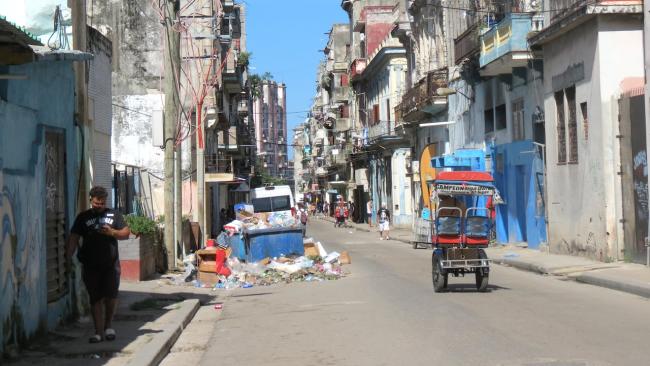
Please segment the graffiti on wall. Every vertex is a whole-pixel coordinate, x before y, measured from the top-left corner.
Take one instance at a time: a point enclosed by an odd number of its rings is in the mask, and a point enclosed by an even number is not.
[[[14,332],[12,318],[14,299],[13,295],[16,293],[16,278],[14,270],[14,265],[17,242],[14,216],[12,206],[7,189],[4,184],[4,178],[2,170],[0,168],[0,264],[0,286],[3,296],[0,297],[0,314],[4,314],[2,319],[0,319],[0,336],[5,340],[10,339]]]
[[[42,211],[42,205],[36,200],[29,197],[38,197],[37,193],[29,190],[34,188],[35,184],[26,184],[25,180],[33,181],[33,177],[18,177],[12,182],[8,182],[0,166],[0,288],[2,292],[0,299],[0,345],[16,344],[27,336],[36,332],[41,324],[41,320],[39,316],[43,302],[34,299],[43,299],[45,292],[44,285],[40,274],[41,268],[40,261],[43,257],[44,251],[38,251],[39,245],[42,241],[42,230],[38,230],[42,221],[40,215],[35,213]]]

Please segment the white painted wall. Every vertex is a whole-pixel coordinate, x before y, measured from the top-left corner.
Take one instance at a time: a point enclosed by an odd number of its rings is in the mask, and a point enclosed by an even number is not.
[[[620,194],[618,147],[615,136],[618,132],[616,99],[618,95],[620,82],[627,77],[643,75],[642,36],[640,28],[640,20],[632,22],[630,18],[617,19],[600,17],[586,23],[544,46],[544,79],[547,155],[549,228],[549,243],[553,252],[581,255],[601,260],[619,257],[618,247],[623,248],[620,230],[617,226],[621,204],[617,198]],[[578,124],[578,164],[557,165],[557,153],[556,110],[551,78],[564,72],[568,65],[584,62],[585,79],[575,84]],[[588,102],[589,131],[587,139],[579,105],[584,101]]]

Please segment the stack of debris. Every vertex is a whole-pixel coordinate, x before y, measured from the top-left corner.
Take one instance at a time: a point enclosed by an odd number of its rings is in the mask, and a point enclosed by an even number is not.
[[[235,257],[230,257],[219,267],[211,259],[220,257],[215,253],[222,249],[204,250],[198,255],[190,257],[185,261],[186,269],[182,279],[177,278],[174,282],[178,284],[186,283],[199,287],[212,287],[216,289],[248,288],[255,286],[267,286],[279,283],[306,282],[315,281],[335,280],[349,274],[343,269],[343,265],[351,263],[350,257],[347,251],[327,253],[321,243],[309,238],[304,240],[305,255],[273,258],[268,258],[255,262],[244,262]],[[214,257],[205,254],[214,252]],[[198,260],[198,264],[192,263],[194,259]],[[211,267],[215,267],[215,271],[211,271]],[[229,270],[224,272],[222,268],[226,268]],[[199,278],[194,278],[197,273]],[[217,266],[221,270],[216,271]],[[198,272],[194,268],[199,268]]]

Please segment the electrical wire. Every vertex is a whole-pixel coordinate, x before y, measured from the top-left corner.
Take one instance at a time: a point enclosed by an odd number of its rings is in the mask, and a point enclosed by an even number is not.
[[[71,48],[70,47],[67,36],[66,32],[66,28],[62,14],[62,12],[59,5],[56,5],[55,12],[53,18],[53,32],[48,39],[47,44],[50,49],[54,50],[63,49],[67,50]],[[54,38],[54,41],[51,40]]]

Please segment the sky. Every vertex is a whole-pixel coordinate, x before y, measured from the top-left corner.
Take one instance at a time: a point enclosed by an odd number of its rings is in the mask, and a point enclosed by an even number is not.
[[[246,18],[247,47],[252,56],[250,72],[260,74],[269,71],[277,82],[284,82],[286,86],[288,135],[290,144],[293,138],[293,128],[304,121],[311,107],[316,91],[316,74],[318,63],[325,58],[322,49],[327,45],[328,33],[334,23],[348,23],[348,15],[340,6],[341,0],[241,0],[237,1],[246,5]],[[289,158],[293,159],[293,149],[289,146]]]
[[[342,0],[235,0],[236,3],[243,3],[246,7],[246,26],[248,51],[252,53],[249,69],[250,73],[264,74],[269,71],[274,77],[274,81],[286,83],[287,103],[287,118],[289,142],[293,140],[293,128],[305,120],[316,92],[315,83],[318,63],[325,58],[322,49],[327,45],[328,33],[334,23],[348,23],[347,13],[340,6]],[[51,28],[51,15],[56,4],[66,8],[67,0],[11,0],[11,6],[0,5],[0,14],[7,16],[9,20],[28,27],[37,34],[45,31],[38,31],[44,24]],[[33,24],[26,24],[25,14],[31,14]],[[289,147],[289,158],[293,159],[293,149]]]

